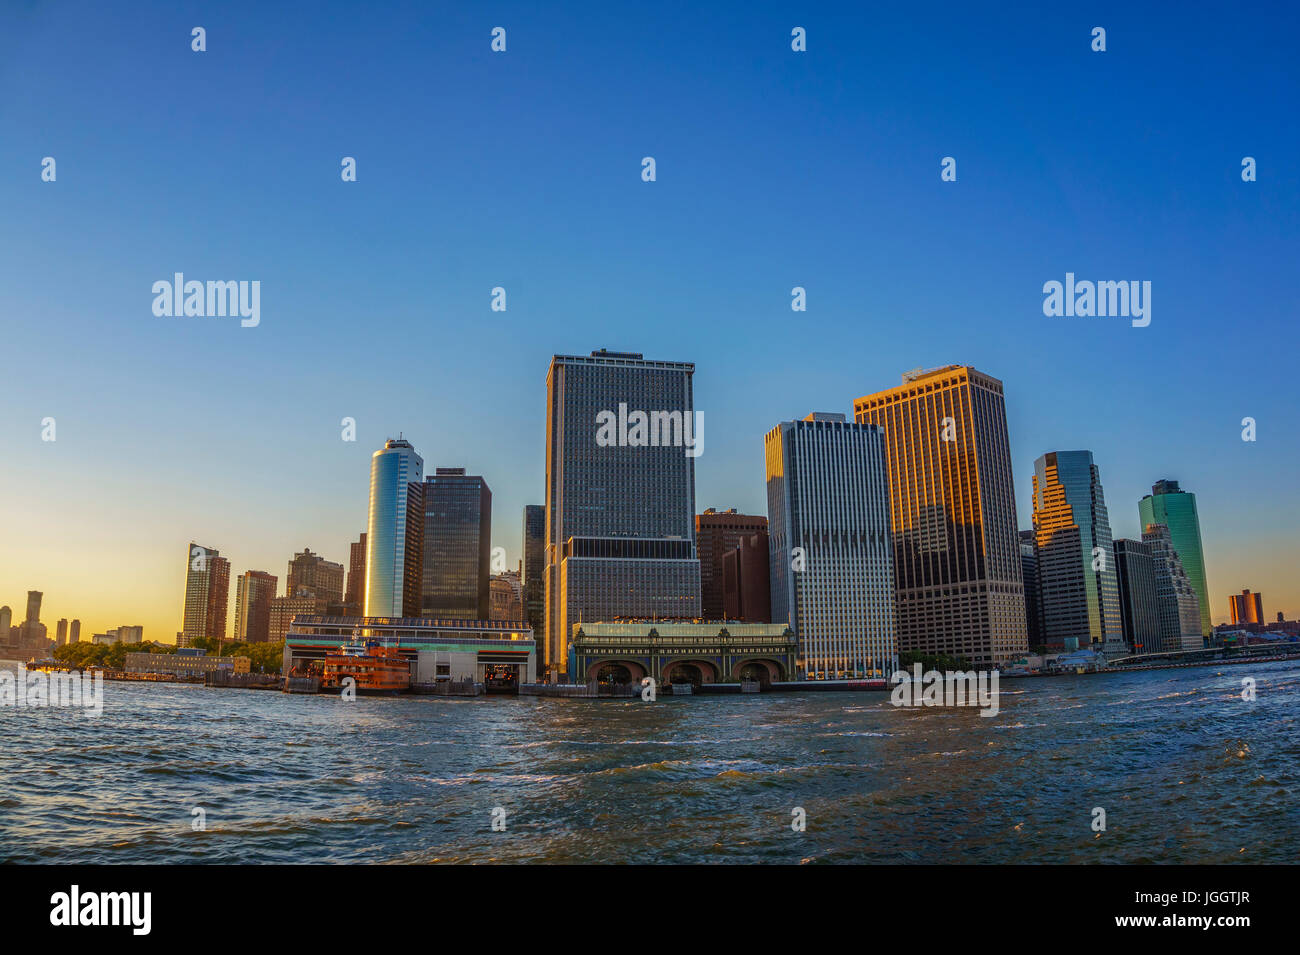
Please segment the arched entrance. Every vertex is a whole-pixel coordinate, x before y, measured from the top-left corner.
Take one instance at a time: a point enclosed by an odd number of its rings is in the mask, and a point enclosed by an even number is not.
[[[639,684],[645,673],[644,668],[632,661],[606,660],[592,665],[588,671],[587,678],[589,682],[612,685]]]
[[[765,688],[772,683],[783,679],[782,667],[775,661],[767,659],[749,659],[738,662],[732,677],[741,682],[752,681],[757,682]]]
[[[690,684],[697,687],[706,683],[713,683],[717,681],[717,671],[711,663],[701,660],[679,660],[667,664],[662,671],[663,682],[671,684]]]

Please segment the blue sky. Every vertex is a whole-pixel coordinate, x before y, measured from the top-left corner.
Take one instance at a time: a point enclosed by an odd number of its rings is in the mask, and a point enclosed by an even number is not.
[[[1283,4],[1228,8],[1192,4],[1142,12],[1120,3],[871,10],[857,4],[745,4],[703,13],[690,4],[405,4],[373,9],[341,4],[15,3],[0,7],[0,303],[6,374],[0,405],[0,602],[18,608],[27,588],[46,590],[46,622],[77,615],[92,629],[143,622],[148,636],[170,639],[181,622],[182,550],[191,538],[220,549],[235,565],[283,575],[290,554],[306,545],[342,562],[365,521],[369,454],[401,429],[432,466],[465,466],[493,487],[495,541],[518,559],[522,505],[543,501],[545,374],[550,355],[606,347],[696,363],[696,406],[705,412],[707,450],[697,465],[697,504],[764,512],[762,436],[774,423],[816,410],[851,411],[852,398],[897,384],[905,369],[967,362],[1005,381],[1021,525],[1028,528],[1033,458],[1048,450],[1090,448],[1100,468],[1116,537],[1138,534],[1137,501],[1157,478],[1173,477],[1198,495],[1215,621],[1235,589],[1262,590],[1267,614],[1300,615],[1294,570],[1300,513],[1291,496],[1297,464],[1295,294],[1298,254],[1296,15]],[[260,280],[262,323],[153,316],[151,284],[180,270],[189,278]],[[1152,281],[1152,322],[1043,316],[1041,286],[1070,270],[1083,279]],[[341,157],[357,158],[358,182],[340,181]],[[341,417],[358,420],[356,444],[339,440]],[[941,157],[957,158],[957,182],[940,182]],[[1258,182],[1241,182],[1241,157],[1257,158]],[[808,52],[790,51],[792,27],[807,28]],[[808,312],[790,311],[793,286],[807,288]],[[492,287],[507,289],[508,311],[489,310]],[[1258,420],[1258,442],[1241,441],[1241,418]],[[641,157],[656,157],[657,182],[641,181]],[[42,157],[57,159],[57,182],[41,182]],[[190,50],[192,27],[207,29],[207,52]],[[1107,52],[1090,50],[1092,27],[1107,29]],[[494,26],[507,29],[507,52],[490,51]],[[40,441],[45,416],[57,418],[57,441]]]

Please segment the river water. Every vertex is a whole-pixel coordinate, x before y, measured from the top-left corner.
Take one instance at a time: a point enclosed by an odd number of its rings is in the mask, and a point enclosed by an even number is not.
[[[987,719],[974,710],[894,708],[884,692],[798,693],[635,700],[380,698],[343,699],[170,684],[107,684],[103,715],[95,719],[70,709],[0,707],[0,861],[128,863],[207,862],[839,862],[948,863],[1051,862],[1300,862],[1300,665],[1294,662],[1002,681],[1001,713]],[[1242,678],[1256,679],[1258,699],[1242,701]],[[1095,807],[1105,810],[1105,832],[1094,832]],[[794,809],[804,810],[806,830],[793,831]]]

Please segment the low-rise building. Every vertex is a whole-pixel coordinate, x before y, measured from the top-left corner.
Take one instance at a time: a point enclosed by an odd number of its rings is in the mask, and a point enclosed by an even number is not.
[[[571,644],[573,660],[569,672],[576,682],[638,683],[647,676],[661,683],[683,682],[691,684],[752,681],[762,684],[795,680],[798,640],[793,630],[785,623],[644,621],[581,623],[574,625]]]

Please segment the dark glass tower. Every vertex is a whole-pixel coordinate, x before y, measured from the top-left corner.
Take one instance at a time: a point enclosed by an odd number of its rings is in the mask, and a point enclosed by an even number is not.
[[[421,585],[420,616],[433,618],[490,619],[491,491],[481,476],[466,475],[464,468],[436,468],[435,473],[425,479],[422,491],[423,538],[421,544],[423,571]]]
[[[1124,639],[1132,651],[1139,654],[1157,652],[1162,648],[1155,566],[1151,545],[1147,542],[1119,538],[1114,543]]]

